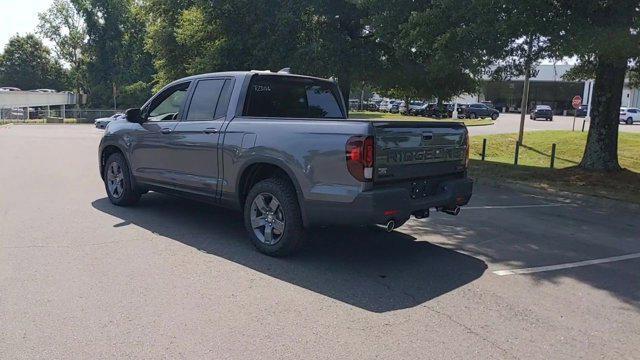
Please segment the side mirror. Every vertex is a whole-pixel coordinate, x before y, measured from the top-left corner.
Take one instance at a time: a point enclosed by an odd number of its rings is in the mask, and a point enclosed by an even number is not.
[[[137,108],[131,108],[125,111],[125,113],[127,121],[134,123],[142,123],[143,119],[141,113],[141,109]]]

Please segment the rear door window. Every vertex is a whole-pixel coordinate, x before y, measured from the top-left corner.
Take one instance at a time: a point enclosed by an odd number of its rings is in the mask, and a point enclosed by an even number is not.
[[[280,76],[256,75],[252,79],[248,89],[245,111],[245,116],[264,117],[305,118],[345,118],[339,99],[339,94],[336,86],[331,82],[305,78]]]
[[[197,84],[192,97],[187,114],[186,121],[204,121],[213,120],[223,87],[225,83],[225,79],[212,79],[210,80],[200,80]]]

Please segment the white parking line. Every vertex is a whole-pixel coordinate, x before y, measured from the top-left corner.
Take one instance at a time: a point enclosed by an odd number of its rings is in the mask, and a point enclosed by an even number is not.
[[[493,273],[500,276],[511,275],[529,274],[534,273],[558,270],[585,266],[597,264],[607,263],[626,260],[637,258],[640,258],[640,253],[636,253],[625,255],[591,260],[547,266],[528,268],[521,269],[503,270],[493,271]]]
[[[575,206],[575,204],[559,203],[552,204],[543,204],[521,205],[505,205],[503,206],[499,205],[491,206],[493,205],[485,206],[475,206],[477,207],[472,206],[470,207],[466,206],[461,209],[466,210],[489,209],[506,209],[529,208],[552,207],[571,206]]]

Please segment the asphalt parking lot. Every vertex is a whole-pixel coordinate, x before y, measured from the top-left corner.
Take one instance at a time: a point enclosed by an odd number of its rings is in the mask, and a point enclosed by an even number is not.
[[[296,257],[276,260],[255,252],[246,237],[239,214],[155,193],[147,194],[136,208],[118,208],[109,204],[97,171],[97,146],[101,132],[90,126],[18,126],[0,127],[0,358],[288,358],[568,358],[637,358],[640,336],[640,209],[631,205],[590,198],[538,193],[479,183],[471,204],[457,217],[437,213],[427,220],[414,220],[390,234],[360,228],[330,228],[314,230],[308,247]]]

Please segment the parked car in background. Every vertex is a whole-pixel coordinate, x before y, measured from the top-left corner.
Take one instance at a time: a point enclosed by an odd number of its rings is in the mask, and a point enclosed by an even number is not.
[[[23,91],[19,88],[15,87],[0,87],[0,92],[18,91]]]
[[[117,113],[109,117],[103,118],[99,118],[94,121],[95,127],[101,129],[105,129],[108,124],[112,121],[125,118],[125,114],[119,113]]]
[[[465,110],[465,117],[472,119],[482,118],[481,119],[487,118],[491,118],[492,120],[496,120],[499,116],[498,110],[491,108],[483,103],[475,103],[469,105]]]
[[[577,112],[575,113],[577,117],[587,117],[588,105],[581,105],[581,107],[575,111]]]
[[[247,236],[259,251],[272,256],[284,256],[296,251],[304,243],[306,230],[318,226],[383,224],[388,232],[405,223],[411,217],[426,218],[432,208],[454,216],[472,197],[473,180],[468,177],[469,139],[465,125],[458,122],[396,121],[349,118],[336,83],[329,80],[290,74],[252,71],[203,74],[177,80],[166,86],[140,109],[127,109],[126,121],[118,120],[107,127],[98,149],[99,172],[110,202],[118,206],[134,205],[148,189],[198,199],[242,212]]]
[[[395,100],[383,100],[379,105],[379,111],[384,112],[390,112],[391,109],[395,103]]]
[[[406,112],[410,115],[415,115],[418,110],[419,109],[424,106],[425,103],[422,101],[411,101],[409,107],[408,112]]]
[[[532,111],[530,115],[530,119],[532,120],[536,120],[537,119],[542,118],[549,121],[553,121],[553,112],[550,106],[546,105],[536,105],[534,109]]]
[[[48,93],[57,93],[57,91],[53,89],[36,89],[34,90],[30,90],[31,92]]]
[[[631,125],[635,122],[640,122],[640,110],[636,108],[632,108],[622,107],[620,109],[619,121]]]
[[[398,114],[400,111],[400,107],[403,102],[402,102],[397,101],[392,104],[391,104],[389,109],[389,113]]]
[[[453,117],[453,113],[454,107],[456,104],[451,103],[447,103],[446,105],[445,103],[447,113],[447,117],[451,118]],[[463,113],[466,106],[466,104],[457,104],[458,119],[459,118],[464,117]]]

